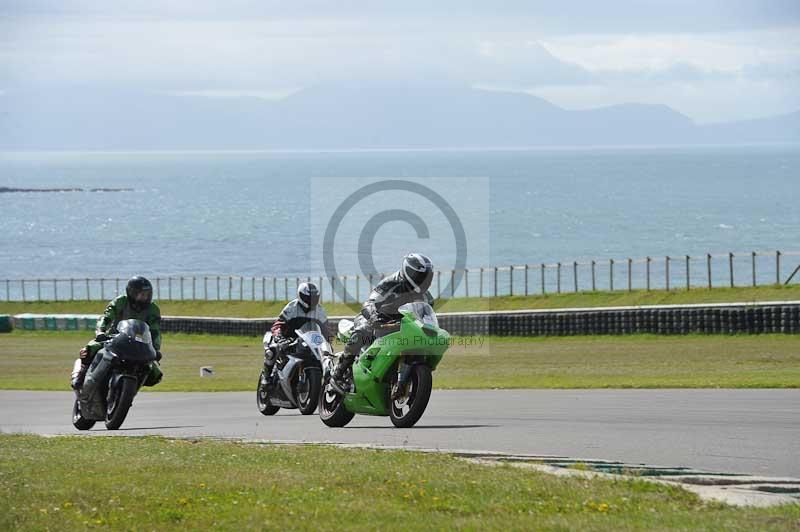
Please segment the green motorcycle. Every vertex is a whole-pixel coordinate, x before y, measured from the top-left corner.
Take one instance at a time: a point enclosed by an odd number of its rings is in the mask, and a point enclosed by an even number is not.
[[[356,414],[388,416],[396,427],[407,428],[414,426],[424,413],[432,391],[432,372],[437,367],[450,343],[450,334],[439,327],[437,317],[431,306],[423,301],[402,305],[398,310],[402,317],[399,322],[389,324],[376,331],[378,337],[369,347],[363,350],[354,362],[346,384],[347,393],[343,396],[332,388],[330,380],[333,369],[340,361],[342,353],[328,355],[323,360],[323,380],[319,408],[319,416],[328,427],[342,427],[348,424]],[[340,320],[337,337],[341,342],[346,343],[352,334],[354,323],[349,320]]]

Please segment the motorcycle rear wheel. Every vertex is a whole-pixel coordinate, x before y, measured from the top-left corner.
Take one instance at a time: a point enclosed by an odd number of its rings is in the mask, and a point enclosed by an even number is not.
[[[136,380],[132,378],[125,377],[121,379],[121,383],[112,400],[108,405],[105,425],[108,430],[116,430],[120,428],[126,417],[131,406],[138,387]]]

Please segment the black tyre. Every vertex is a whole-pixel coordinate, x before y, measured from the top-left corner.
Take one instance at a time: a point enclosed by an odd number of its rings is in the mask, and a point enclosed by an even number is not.
[[[423,364],[417,364],[413,366],[409,380],[406,384],[405,393],[394,399],[390,399],[390,418],[395,427],[402,428],[409,428],[415,425],[424,413],[430,398],[432,387],[432,376],[430,368]],[[397,386],[397,372],[393,372],[390,388],[390,394],[394,393]]]
[[[257,390],[257,407],[260,413],[266,416],[272,416],[280,410],[280,407],[270,404],[269,399],[269,387],[263,369],[258,379]]]
[[[319,404],[319,415],[324,424],[330,427],[344,427],[352,420],[355,414],[347,410],[344,404],[344,397],[329,389],[328,384],[330,378],[328,375],[322,383]]]
[[[94,426],[96,422],[92,420],[87,419],[82,416],[80,408],[80,403],[78,399],[76,393],[76,398],[73,405],[72,418],[72,422],[75,428],[82,431],[89,430]]]
[[[311,367],[304,368],[305,378],[303,383],[298,382],[296,389],[296,397],[299,410],[304,415],[311,415],[316,411],[320,397],[321,385],[321,372],[319,368]]]
[[[107,413],[105,425],[108,430],[116,430],[120,428],[124,421],[132,404],[135,395],[137,391],[138,385],[135,379],[130,377],[123,377],[116,388],[109,394],[107,408]]]

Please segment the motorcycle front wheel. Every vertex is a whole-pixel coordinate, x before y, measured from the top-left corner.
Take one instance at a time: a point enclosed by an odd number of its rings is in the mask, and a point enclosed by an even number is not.
[[[320,397],[321,383],[321,372],[319,368],[313,367],[308,367],[303,370],[305,378],[297,383],[296,394],[298,408],[303,415],[311,415],[316,411]]]
[[[347,410],[344,404],[344,397],[329,388],[328,383],[331,376],[326,376],[322,382],[319,403],[319,415],[324,424],[330,427],[343,427],[349,423],[355,414]]]
[[[269,401],[269,386],[263,370],[262,371],[258,379],[257,390],[257,408],[262,415],[269,416],[273,415],[279,411],[280,407],[272,405]]]
[[[430,368],[423,364],[417,364],[413,366],[409,380],[406,384],[404,393],[393,399],[397,386],[397,372],[393,372],[390,388],[390,418],[395,427],[402,428],[409,428],[415,425],[424,413],[430,398],[432,387],[432,376]]]
[[[123,377],[117,387],[110,395],[107,408],[107,415],[105,425],[108,430],[117,430],[123,423],[131,406],[138,387],[137,381],[131,377]]]
[[[76,397],[73,406],[72,416],[72,420],[73,426],[77,429],[82,431],[91,429],[95,425],[95,421],[84,418],[81,413],[80,407],[80,403],[78,398],[78,394],[76,393]]]

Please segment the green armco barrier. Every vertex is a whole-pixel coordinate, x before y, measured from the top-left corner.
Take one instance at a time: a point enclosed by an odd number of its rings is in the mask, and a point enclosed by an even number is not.
[[[11,316],[7,315],[0,315],[0,333],[5,333],[10,332],[13,328],[12,319],[11,321]]]
[[[94,331],[98,317],[94,315],[78,315],[56,314],[49,315],[43,314],[19,314],[9,318],[9,330],[13,327],[23,330],[73,331],[78,330]],[[2,332],[2,325],[0,322],[0,332]]]

